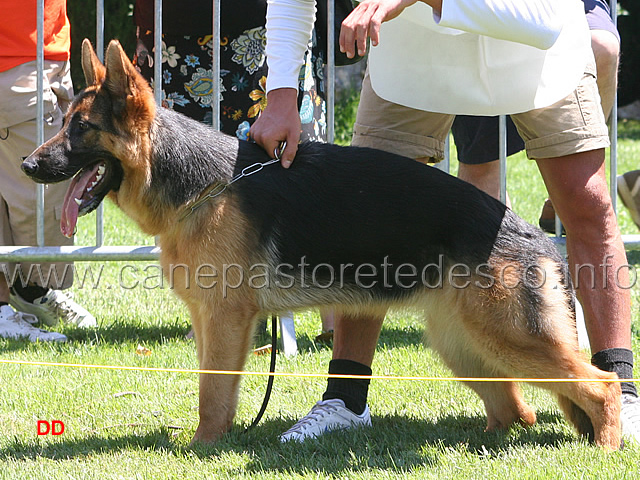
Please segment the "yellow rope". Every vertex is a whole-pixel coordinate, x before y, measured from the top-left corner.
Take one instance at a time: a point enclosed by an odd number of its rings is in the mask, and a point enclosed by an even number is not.
[[[386,380],[433,381],[486,382],[520,382],[543,383],[602,382],[640,382],[640,379],[599,379],[553,378],[549,379],[533,378],[504,378],[449,377],[413,376],[353,375],[310,373],[277,372],[273,373],[265,372],[209,370],[128,366],[59,363],[55,362],[42,362],[0,359],[1,364],[75,368],[133,371],[175,373],[191,373],[225,375],[264,376],[309,378],[336,378],[359,379]]]

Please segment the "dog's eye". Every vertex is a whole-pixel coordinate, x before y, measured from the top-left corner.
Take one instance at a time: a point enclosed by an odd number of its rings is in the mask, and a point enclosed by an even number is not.
[[[78,127],[81,131],[85,131],[89,129],[90,127],[90,126],[87,122],[83,121],[79,121],[78,123]]]

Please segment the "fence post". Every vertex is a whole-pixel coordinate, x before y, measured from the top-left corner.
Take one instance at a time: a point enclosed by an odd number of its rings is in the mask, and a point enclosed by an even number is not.
[[[104,0],[96,0],[96,47],[98,59],[102,62],[104,61]],[[96,247],[101,247],[104,242],[104,206],[101,202],[96,211],[96,228],[95,243]]]
[[[44,143],[44,99],[43,95],[44,81],[44,0],[37,0],[37,43],[36,56],[37,78],[36,126],[36,140],[38,146]],[[36,239],[38,247],[43,247],[45,242],[44,237],[44,185],[38,183],[36,193]]]

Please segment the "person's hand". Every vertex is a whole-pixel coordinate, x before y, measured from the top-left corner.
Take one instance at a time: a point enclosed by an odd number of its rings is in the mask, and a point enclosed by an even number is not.
[[[267,105],[259,118],[255,121],[250,130],[250,137],[271,156],[278,157],[274,152],[279,153],[282,166],[287,169],[294,160],[300,138],[301,122],[297,104],[297,90],[290,88],[281,88],[270,91],[267,95]],[[286,142],[284,149],[280,151],[281,142]]]
[[[349,58],[353,58],[357,54],[362,57],[366,52],[366,44],[369,37],[373,46],[377,46],[380,40],[379,33],[381,24],[396,17],[407,7],[417,2],[419,0],[362,0],[360,3],[342,23],[339,40],[340,50]],[[432,6],[437,12],[441,11],[442,0],[420,0]]]

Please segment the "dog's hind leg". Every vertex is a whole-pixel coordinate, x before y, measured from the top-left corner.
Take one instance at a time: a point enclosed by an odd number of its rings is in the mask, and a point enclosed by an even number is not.
[[[508,381],[489,381],[463,383],[475,391],[483,401],[487,415],[487,425],[484,431],[505,430],[516,423],[526,427],[534,425],[536,421],[536,413],[524,400],[517,383]],[[457,368],[452,366],[452,370],[460,377],[501,378],[506,377],[500,372],[486,368],[476,368],[481,364],[477,362],[473,368]],[[473,361],[482,362],[481,357],[476,357]]]
[[[445,294],[438,301],[432,302],[427,317],[429,342],[456,376],[466,378],[497,378],[508,376],[495,366],[489,366],[482,355],[476,353],[473,341],[462,326],[461,319],[466,313],[457,308],[464,302]],[[524,401],[517,383],[505,381],[489,381],[473,382],[463,382],[478,394],[484,403],[487,415],[486,431],[505,429],[516,423],[526,426],[532,426],[536,421],[535,411]]]
[[[505,381],[483,381],[479,382],[464,382],[464,384],[476,392],[483,402],[487,416],[487,423],[485,431],[506,430],[512,425],[517,424],[524,426],[533,426],[536,421],[535,411],[524,401],[517,383]],[[462,363],[457,365],[450,359],[444,360],[458,377],[487,378],[501,378],[505,376],[498,371],[489,369],[484,365],[481,356],[466,355],[466,359]]]
[[[498,429],[506,429],[516,423],[526,427],[534,425],[536,421],[536,415],[534,410],[524,401],[517,383],[500,381],[502,382],[483,383],[481,387],[473,389],[482,397],[487,413],[487,424],[486,431],[492,431]]]
[[[463,319],[468,334],[488,365],[506,372],[511,377],[543,379],[575,379],[575,382],[535,382],[537,386],[547,388],[560,396],[560,405],[579,432],[592,439],[598,445],[614,451],[620,446],[620,387],[615,374],[604,372],[589,364],[579,350],[574,316],[570,308],[566,290],[561,282],[556,265],[542,260],[539,265],[545,270],[545,281],[534,290],[525,286],[507,289],[497,284],[494,290],[481,292],[484,318],[480,318],[471,305],[477,300],[471,295],[466,297],[468,314]]]
[[[620,388],[616,374],[602,371],[584,361],[579,363],[568,366],[561,377],[576,378],[578,382],[551,384],[546,387],[557,393],[559,404],[568,419],[575,427],[577,431],[599,446],[612,450],[617,450],[621,444],[620,409]]]
[[[587,438],[590,442],[594,441],[595,434],[593,425],[589,416],[568,397],[558,394],[557,396],[560,407],[569,421],[569,422],[573,424],[578,432]]]
[[[532,378],[544,378],[575,379],[575,382],[560,382],[536,383],[536,385],[549,389],[558,395],[559,404],[569,422],[573,424],[578,432],[600,446],[610,450],[619,449],[621,440],[620,421],[620,386],[614,373],[604,372],[589,364],[586,360],[581,358],[578,351],[564,345],[542,350],[544,355],[525,356],[524,362],[517,366],[522,376]]]
[[[536,382],[535,385],[548,389],[559,395],[561,408],[580,433],[593,440],[597,445],[613,450],[620,447],[620,388],[615,374],[604,372],[589,364],[579,351],[577,346],[561,341],[558,335],[549,337],[546,333],[523,335],[510,328],[503,328],[475,338],[480,338],[487,352],[485,361],[506,372],[508,376],[513,377],[544,379],[575,379],[577,382]]]

